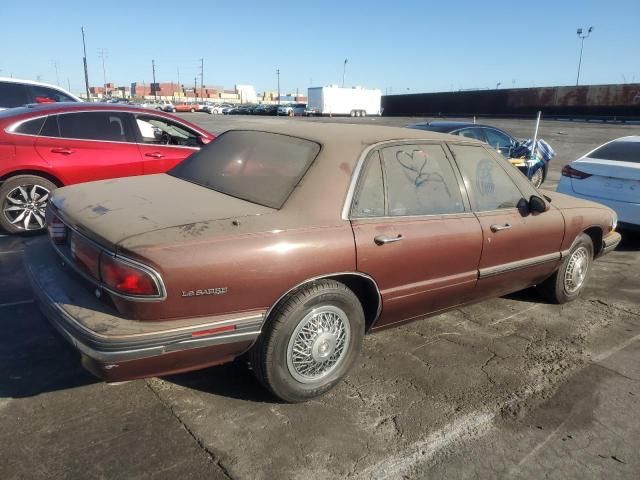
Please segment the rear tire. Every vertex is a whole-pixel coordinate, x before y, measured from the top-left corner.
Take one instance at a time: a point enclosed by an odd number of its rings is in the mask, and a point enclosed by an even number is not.
[[[564,258],[558,270],[550,277],[536,288],[543,298],[553,303],[562,304],[574,300],[579,296],[587,281],[591,270],[591,266],[593,262],[594,252],[593,242],[589,236],[583,233],[578,236],[574,242],[569,254]]]
[[[350,113],[350,114],[351,117],[355,117],[356,115],[356,113],[353,109]]]
[[[362,307],[356,295],[342,283],[332,280],[319,280],[293,293],[274,309],[260,338],[248,355],[257,379],[276,396],[284,401],[293,403],[306,401],[325,393],[335,386],[348,372],[359,353],[364,335],[364,315]]]
[[[0,188],[0,226],[9,233],[39,233],[44,231],[46,227],[45,220],[45,212],[50,193],[57,186],[46,178],[33,175],[19,175],[7,179]]]

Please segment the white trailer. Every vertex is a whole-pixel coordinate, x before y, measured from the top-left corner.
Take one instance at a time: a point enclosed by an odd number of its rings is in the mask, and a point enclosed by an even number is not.
[[[343,88],[332,85],[323,87],[312,87],[308,88],[308,104],[306,113],[310,115],[349,115],[355,117],[370,115],[381,115],[381,90],[377,89],[367,89],[359,87],[347,88]]]

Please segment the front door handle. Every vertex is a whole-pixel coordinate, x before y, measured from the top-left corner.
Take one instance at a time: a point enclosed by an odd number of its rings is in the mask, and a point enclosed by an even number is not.
[[[74,153],[74,151],[68,148],[52,148],[50,152],[64,155],[70,155]]]
[[[154,158],[159,159],[159,158],[163,158],[165,156],[161,153],[157,152],[154,152],[150,153],[146,153],[145,156]]]
[[[393,237],[382,235],[377,236],[374,238],[374,242],[378,245],[383,245],[385,244],[397,242],[403,239],[403,238],[402,234],[398,234],[397,236]]]
[[[494,224],[490,226],[491,231],[495,232],[505,230],[511,229],[512,226],[508,223],[502,225],[496,224]]]

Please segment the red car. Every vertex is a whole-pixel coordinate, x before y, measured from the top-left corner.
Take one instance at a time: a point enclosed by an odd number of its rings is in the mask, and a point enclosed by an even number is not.
[[[0,227],[11,233],[42,230],[45,226],[44,214],[50,191],[57,187],[96,180],[166,172],[202,146],[213,140],[215,136],[190,123],[168,114],[132,106],[78,103],[59,103],[10,109],[0,113]]]

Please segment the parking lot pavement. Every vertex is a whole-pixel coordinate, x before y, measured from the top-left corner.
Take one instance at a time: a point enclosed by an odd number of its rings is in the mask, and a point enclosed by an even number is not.
[[[305,404],[291,405],[278,403],[262,389],[240,362],[192,373],[113,385],[102,384],[81,369],[76,353],[48,328],[36,309],[21,266],[22,245],[29,239],[0,238],[0,410],[0,478],[226,478],[239,479],[410,478],[527,477],[578,478],[638,478],[640,441],[640,302],[640,237],[627,234],[619,249],[595,263],[588,287],[577,301],[561,306],[546,304],[531,290],[470,306],[367,337],[361,356],[349,377],[328,395]],[[258,124],[267,121],[307,121],[296,119],[260,119],[184,114],[216,133],[235,125]],[[581,128],[604,129],[607,136],[620,136],[621,126],[564,126],[575,150],[606,141],[605,134],[583,135]],[[500,125],[517,134],[517,125]],[[569,147],[563,155],[574,155]]]

